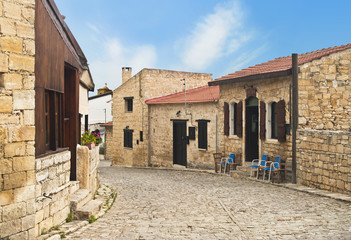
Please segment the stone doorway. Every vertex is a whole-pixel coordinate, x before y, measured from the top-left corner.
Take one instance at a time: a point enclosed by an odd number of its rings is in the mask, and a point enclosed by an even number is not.
[[[246,99],[246,103],[245,128],[245,160],[247,161],[251,161],[254,159],[258,159],[258,154],[259,150],[258,143],[258,99],[255,97],[250,97]]]

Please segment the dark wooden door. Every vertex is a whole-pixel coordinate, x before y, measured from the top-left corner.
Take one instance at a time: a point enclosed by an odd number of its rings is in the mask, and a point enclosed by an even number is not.
[[[77,178],[77,166],[76,157],[77,151],[76,151],[80,136],[79,127],[79,120],[80,122],[79,113],[79,75],[78,70],[73,68],[69,66],[65,66],[64,97],[64,147],[68,147],[71,152],[71,159],[70,180],[74,182]]]
[[[187,158],[186,129],[186,121],[174,121],[173,124],[173,164],[177,164],[185,166],[187,166]]]
[[[245,149],[246,161],[251,161],[254,159],[258,159],[258,150],[259,152],[258,143],[258,106],[250,106],[246,107],[246,136]]]

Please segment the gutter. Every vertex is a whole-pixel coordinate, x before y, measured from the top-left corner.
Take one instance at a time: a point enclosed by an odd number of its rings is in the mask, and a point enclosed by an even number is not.
[[[292,109],[293,116],[292,127],[292,183],[295,184],[297,183],[296,174],[296,168],[297,164],[296,157],[296,139],[298,124],[298,54],[294,53],[296,54],[292,54],[292,102],[293,100]]]

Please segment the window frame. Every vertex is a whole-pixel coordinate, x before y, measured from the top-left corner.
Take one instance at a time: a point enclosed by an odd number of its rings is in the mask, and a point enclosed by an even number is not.
[[[133,101],[134,97],[124,97],[125,103],[125,112],[127,112],[128,113],[133,112]]]
[[[267,118],[267,139],[276,140],[278,139],[278,132],[277,113],[277,102],[273,101],[271,103],[270,101],[268,105]]]
[[[123,141],[124,145],[124,148],[131,148],[132,150],[133,146],[133,131],[135,131],[128,128],[124,128],[126,129],[123,129],[124,133]]]
[[[198,149],[207,150],[208,148],[208,122],[210,122],[210,120],[208,120],[201,119],[195,121],[198,122]]]
[[[45,128],[44,126],[45,146],[45,152],[51,151],[55,151],[60,148],[63,148],[64,135],[63,128],[64,117],[63,116],[63,93],[55,91],[49,90],[45,90],[44,95],[44,120]]]
[[[236,136],[237,134],[237,109],[238,103],[234,102],[233,101],[230,105],[229,112],[230,119],[229,120],[229,126],[230,136]]]

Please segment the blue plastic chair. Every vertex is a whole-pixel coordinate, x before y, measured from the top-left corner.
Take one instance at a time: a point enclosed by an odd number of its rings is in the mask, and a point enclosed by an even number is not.
[[[222,172],[222,166],[224,166],[224,174],[226,171],[227,166],[228,166],[230,171],[230,165],[234,163],[235,161],[235,154],[233,153],[231,153],[228,158],[222,158],[222,161],[220,163],[220,172]]]
[[[251,167],[250,165],[251,169],[250,177],[252,177],[253,172],[254,170],[257,171],[257,175],[256,178],[258,179],[259,168],[261,167],[265,167],[266,166],[267,156],[268,155],[262,155],[262,159],[256,159],[252,160]]]
[[[269,171],[269,174],[268,181],[270,181],[271,173],[273,170],[281,169],[280,168],[281,157],[279,156],[277,156],[275,162],[271,162],[269,167],[265,166],[263,169],[264,173],[263,174],[263,180],[265,180],[265,175],[266,171]]]

